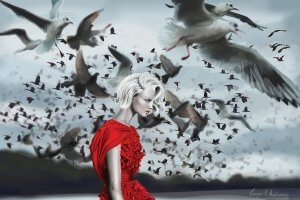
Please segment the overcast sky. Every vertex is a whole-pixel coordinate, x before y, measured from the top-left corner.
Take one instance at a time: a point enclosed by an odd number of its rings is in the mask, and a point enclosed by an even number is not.
[[[240,111],[247,105],[250,111],[247,115],[248,122],[257,132],[250,132],[237,121],[229,127],[229,120],[220,121],[227,124],[226,132],[219,130],[214,123],[219,121],[212,104],[207,104],[208,110],[198,112],[209,115],[211,120],[208,127],[200,134],[201,141],[197,141],[188,146],[183,142],[190,137],[192,126],[186,131],[185,138],[177,139],[175,124],[169,125],[165,124],[156,128],[165,132],[161,135],[155,128],[147,130],[139,130],[146,156],[142,162],[141,171],[146,173],[149,165],[147,161],[151,158],[156,164],[152,168],[162,167],[160,177],[164,176],[164,167],[156,161],[163,160],[166,156],[157,154],[152,151],[153,145],[146,142],[146,138],[150,138],[153,142],[156,136],[161,143],[154,146],[158,149],[165,147],[164,140],[168,137],[178,145],[172,153],[177,155],[173,164],[169,157],[166,169],[177,170],[193,175],[193,170],[181,166],[183,160],[189,163],[196,162],[196,166],[200,165],[209,170],[203,177],[208,178],[219,178],[224,180],[236,173],[241,173],[246,176],[265,176],[271,178],[300,176],[300,160],[298,155],[300,139],[299,132],[300,124],[299,109],[277,102],[246,84],[243,80],[229,81],[227,75],[220,74],[220,68],[209,69],[204,67],[201,56],[196,50],[191,50],[191,57],[185,61],[181,61],[181,57],[186,56],[186,49],[182,47],[177,48],[167,53],[163,51],[158,39],[163,26],[166,22],[166,18],[173,16],[173,9],[166,7],[165,3],[171,4],[171,1],[153,0],[155,1],[137,0],[126,1],[118,0],[91,0],[87,1],[77,0],[65,0],[61,10],[61,15],[69,18],[74,24],[65,28],[62,34],[62,38],[75,33],[77,26],[83,17],[98,9],[104,8],[104,12],[98,17],[94,24],[96,28],[102,28],[111,22],[116,31],[117,35],[110,35],[108,31],[104,41],[97,48],[84,47],[83,52],[87,63],[97,67],[90,69],[91,73],[99,72],[101,77],[107,72],[113,77],[117,70],[108,71],[107,67],[111,66],[110,62],[105,61],[103,55],[108,53],[107,46],[112,44],[117,46],[119,50],[130,57],[134,63],[133,72],[143,72],[148,70],[147,65],[159,62],[158,58],[160,54],[164,54],[176,64],[183,66],[179,74],[165,85],[165,88],[176,94],[180,100],[194,102],[193,95],[200,99],[204,95],[198,86],[198,82],[211,89],[210,97],[228,100],[235,96],[235,92],[241,92],[250,98],[246,105],[239,101]],[[18,134],[32,133],[35,144],[46,147],[47,143],[60,137],[68,127],[77,127],[86,128],[88,133],[92,130],[92,122],[87,113],[91,103],[88,99],[84,99],[86,105],[79,103],[77,99],[60,91],[53,90],[57,83],[63,81],[62,76],[71,74],[75,70],[74,59],[69,61],[67,57],[61,59],[56,48],[47,53],[40,55],[33,50],[15,54],[13,53],[24,46],[16,36],[1,36],[0,41],[0,104],[1,112],[9,111],[9,118],[0,116],[1,121],[4,117],[8,123],[1,122],[1,127],[0,149],[8,149],[3,139],[5,135],[11,135],[12,149],[16,150],[21,149],[32,152],[32,147],[21,144],[15,142]],[[233,42],[248,46],[252,45],[261,54],[266,58],[279,70],[290,78],[298,87],[300,86],[299,55],[300,40],[298,36],[300,29],[298,23],[300,2],[291,0],[286,1],[276,0],[232,1],[226,1],[233,4],[238,8],[240,13],[246,15],[259,24],[268,27],[265,31],[259,31],[237,21],[245,34],[241,34],[241,39],[233,35]],[[31,39],[42,39],[46,36],[37,26],[26,20],[19,18],[9,9],[0,4],[0,32],[13,28],[24,28]],[[8,103],[17,101],[21,101],[21,105],[27,113],[42,117],[40,122],[41,127],[36,126],[30,131],[19,126],[18,124],[26,124],[24,117],[19,116],[19,123],[11,120],[19,107],[9,110]],[[50,9],[50,1],[27,0],[22,2],[15,0],[9,2],[24,8],[40,16],[47,17]],[[45,111],[56,107],[61,108],[57,115],[61,119],[58,136],[42,130],[44,125],[47,120]],[[42,81],[46,86],[46,91],[39,91],[35,95],[26,90],[23,84],[34,80],[39,73]],[[104,113],[101,109],[103,103],[117,111],[117,105],[109,99],[98,99],[94,102],[97,110],[92,112],[94,116],[105,114],[108,120],[108,110]],[[280,54],[271,50],[268,45],[276,42],[287,44],[291,47]],[[57,62],[63,60],[67,65],[64,70],[60,67],[50,68],[46,61]],[[66,116],[60,114],[68,101],[78,104],[71,111],[65,112]],[[111,93],[115,93],[115,88],[110,87],[106,80],[99,77],[97,82],[106,87]],[[134,57],[130,54],[133,50],[145,58],[142,63],[137,63]],[[77,54],[62,43],[57,43],[63,52]],[[209,152],[213,155],[213,162],[202,161],[202,156]],[[224,86],[231,83],[239,87],[235,91],[228,92]],[[226,139],[234,127],[241,129],[238,134],[234,134],[231,140]],[[286,29],[288,32],[279,32],[269,39],[268,34],[276,29]],[[271,57],[284,55],[284,62],[279,62]],[[220,145],[212,145],[211,140],[220,137]],[[25,99],[30,95],[35,99],[30,105]],[[190,150],[194,151],[190,159],[185,158]],[[163,75],[162,69],[154,69],[153,71]],[[151,48],[156,48],[157,54],[150,53]],[[58,123],[57,118],[52,117],[51,123]],[[214,148],[224,151],[220,154],[216,154]],[[226,164],[227,168],[220,168],[220,163]],[[179,81],[179,89],[175,86],[174,81]],[[215,4],[221,1],[213,0],[209,3]],[[79,121],[78,114],[85,116]],[[137,125],[136,117],[131,124]],[[163,116],[169,119],[164,112]],[[93,135],[89,134],[90,140]],[[41,139],[35,138],[39,135]]]

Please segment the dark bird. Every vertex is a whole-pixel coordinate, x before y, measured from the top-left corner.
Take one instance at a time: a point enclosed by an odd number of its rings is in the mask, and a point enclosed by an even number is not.
[[[75,57],[77,57],[75,55],[70,53],[65,53],[70,56],[69,57],[68,59],[71,60]]]
[[[51,67],[56,66],[56,64],[52,62],[47,62]]]
[[[80,49],[77,54],[75,66],[76,68],[76,75],[78,76],[79,82],[83,83],[81,84],[86,84],[86,87],[89,92],[94,95],[101,98],[106,98],[112,96],[108,93],[107,93],[105,88],[98,85],[96,81],[99,74],[100,73],[95,73],[92,77],[90,74],[88,70],[87,65],[84,60],[82,50]]]
[[[97,40],[95,36],[99,35],[101,33],[107,31],[105,30],[111,26],[111,24],[107,25],[103,30],[92,30],[93,24],[92,24],[104,9],[102,9],[94,12],[85,17],[80,23],[77,29],[76,35],[70,36],[67,37],[67,42],[70,47],[77,50],[79,49],[80,45],[86,45],[92,47],[94,47],[98,45],[98,44]]]
[[[280,56],[282,57],[272,57],[274,58],[278,61],[280,62],[284,60],[283,59],[284,55]]]
[[[277,29],[279,30],[276,30],[272,32],[267,36],[270,37],[271,37],[276,33],[281,31],[286,32],[288,30],[283,30]]]
[[[174,8],[174,6],[167,4],[164,5],[167,6],[169,8]]]
[[[231,84],[226,84],[228,85],[223,85],[227,87],[228,92],[229,92],[235,88],[237,87]]]
[[[240,80],[234,76],[234,74],[231,74],[228,79],[231,80]]]
[[[25,46],[25,47],[14,52],[17,53],[22,52],[27,50],[31,50],[35,48],[40,44],[42,40],[33,40],[29,38],[25,30],[23,29],[11,29],[4,32],[0,32],[1,37],[2,36],[7,35],[16,35],[22,42]]]
[[[34,82],[30,82],[36,85],[39,85],[40,81],[40,77],[41,76],[37,75],[35,81]]]
[[[114,27],[111,27],[110,30],[110,34],[116,34],[115,31]]]
[[[211,161],[212,163],[212,156],[209,152],[208,154],[202,157],[204,161],[205,158],[208,158],[210,163]]]
[[[271,45],[268,46],[273,49],[271,50],[274,51],[278,48],[277,47],[284,45],[283,44],[275,43]]]
[[[108,48],[110,52],[117,60],[120,64],[119,65],[117,74],[112,78],[109,81],[109,83],[113,86],[117,86],[117,85],[122,79],[130,74],[131,69],[133,66],[133,64],[129,58],[120,52],[115,48],[111,47],[108,47]]]
[[[289,48],[291,47],[287,45],[278,50],[278,53],[280,53],[284,50]]]
[[[162,64],[162,66],[164,70],[166,73],[166,74],[162,76],[162,81],[165,85],[166,84],[169,78],[172,77],[172,78],[176,76],[179,72],[182,67],[181,65],[177,67],[172,63],[172,61],[165,56],[164,55],[160,55],[160,57],[159,57]]]
[[[219,140],[221,139],[213,139],[212,144],[216,145],[219,144]]]
[[[59,62],[55,62],[61,65],[61,67],[62,67],[66,66],[64,62],[65,61],[61,61]]]
[[[27,100],[29,104],[35,99],[31,97],[27,97],[26,100]]]

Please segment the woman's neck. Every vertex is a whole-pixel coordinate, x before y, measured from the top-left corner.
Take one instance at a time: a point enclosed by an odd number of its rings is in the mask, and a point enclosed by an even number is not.
[[[131,108],[130,107],[128,108],[121,108],[115,116],[114,119],[115,119],[125,124],[126,125],[130,126],[130,122],[133,117],[135,113],[133,113]]]

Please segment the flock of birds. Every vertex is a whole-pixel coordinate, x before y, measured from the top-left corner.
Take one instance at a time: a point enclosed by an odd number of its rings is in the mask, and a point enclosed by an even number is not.
[[[278,101],[298,107],[300,103],[300,92],[288,77],[283,74],[271,64],[254,49],[229,42],[230,38],[226,38],[228,33],[239,34],[238,24],[224,19],[223,16],[228,16],[236,18],[261,31],[267,28],[254,23],[250,18],[232,11],[239,11],[231,4],[223,4],[213,5],[204,3],[204,0],[172,0],[173,5],[166,4],[170,9],[174,9],[174,16],[171,22],[167,23],[165,27],[169,40],[165,50],[169,51],[181,45],[185,45],[189,54],[181,59],[187,60],[190,55],[189,47],[191,46],[199,51],[206,68],[212,68],[218,64],[222,69],[221,74],[226,75],[233,71],[236,74],[229,74],[228,81],[238,80],[234,75],[239,74],[248,84]],[[64,91],[64,94],[74,96],[79,100],[75,103],[65,100],[66,107],[61,111],[60,115],[65,116],[65,112],[70,110],[78,104],[84,105],[87,100],[91,105],[88,112],[89,117],[94,120],[92,134],[105,122],[104,118],[113,116],[114,110],[102,103],[103,112],[109,110],[110,114],[94,117],[92,112],[96,110],[93,103],[98,98],[115,98],[116,94],[112,95],[107,89],[97,83],[98,71],[92,75],[89,70],[92,66],[86,63],[81,46],[85,45],[93,48],[98,45],[98,36],[103,42],[105,32],[109,27],[111,35],[116,33],[111,23],[99,30],[92,29],[94,20],[102,13],[103,9],[94,12],[86,16],[80,23],[75,34],[69,36],[65,39],[60,38],[64,28],[73,23],[67,18],[60,18],[59,11],[64,0],[52,0],[52,8],[47,19],[34,14],[29,11],[4,1],[0,0],[3,5],[10,9],[18,16],[26,19],[35,24],[45,32],[45,39],[32,40],[27,34],[26,30],[18,28],[8,30],[0,33],[0,35],[17,35],[26,47],[16,51],[35,50],[38,54],[47,52],[55,45],[59,50],[61,57],[65,54],[57,47],[56,41],[64,42],[72,49],[77,51],[76,55],[69,53],[69,60],[75,59],[75,72],[69,77],[63,75],[64,81],[51,90]],[[228,131],[228,124],[221,122],[224,118],[232,122],[238,121],[249,130],[255,132],[248,122],[245,113],[250,112],[245,105],[242,114],[238,110],[238,98],[245,104],[248,98],[245,94],[239,93],[228,101],[211,98],[211,91],[209,87],[204,87],[205,83],[198,83],[199,88],[203,93],[203,98],[197,98],[193,95],[189,101],[183,101],[167,88],[165,96],[166,106],[170,106],[167,112],[168,118],[163,114],[156,116],[138,117],[139,129],[154,129],[161,134],[165,134],[157,128],[162,124],[175,125],[178,131],[177,138],[182,138],[192,122],[194,128],[190,137],[183,142],[188,146],[193,142],[200,141],[199,134],[213,122],[216,128],[222,131]],[[11,120],[8,112],[0,112],[3,117],[2,123],[12,120],[25,129],[32,130],[34,127],[60,135],[60,139],[53,142],[60,146],[53,151],[51,144],[42,152],[43,146],[34,146],[29,134],[18,136],[18,142],[22,142],[27,145],[33,145],[34,151],[39,158],[53,158],[62,154],[68,160],[82,162],[88,162],[92,159],[84,152],[84,145],[89,145],[90,141],[88,131],[80,128],[69,128],[63,135],[59,134],[59,124],[65,123],[66,119],[61,122],[58,116],[55,124],[52,120],[54,113],[58,115],[59,108],[52,109],[48,108],[46,112],[48,121],[37,122],[41,119],[33,114],[28,115],[18,100],[9,104],[11,110],[15,107],[19,108]],[[109,69],[119,68],[115,77],[111,77],[107,74],[100,78],[106,79],[112,87],[116,87],[121,80],[132,72],[133,63],[130,58],[119,51],[116,46],[112,45],[108,47],[110,54],[103,55],[108,62],[111,56],[116,60]],[[169,80],[175,78],[184,66],[175,66],[171,60],[164,55],[159,55],[159,63],[153,63],[145,67],[151,69],[163,69],[164,75],[154,74],[163,84],[167,84]],[[215,111],[219,117],[218,121],[212,120],[208,114],[202,115],[207,109],[207,103],[217,107]],[[188,166],[195,170],[194,178],[201,175],[196,173],[201,170],[201,165],[190,164],[183,160],[182,166]],[[167,148],[158,149],[153,146],[153,151],[166,155],[173,160],[175,155],[169,152]],[[275,43],[269,46],[274,52],[279,46],[278,54],[290,46],[283,44]],[[33,84],[40,86],[39,90],[45,90],[45,84],[41,82],[38,74]],[[19,115],[33,121],[26,126],[18,121]],[[29,83],[25,83],[26,90],[34,94],[37,89]],[[143,58],[136,52],[131,52],[136,59],[137,63],[143,62]],[[239,128],[232,128],[232,134],[228,135],[227,140],[233,139],[233,134],[238,134]],[[212,163],[212,154],[207,152],[202,158]],[[157,138],[155,139],[141,139],[153,144],[160,144]],[[167,136],[165,143],[177,146],[176,141],[171,141]],[[226,87],[229,92],[237,86],[227,83]],[[216,145],[220,144],[220,139],[213,139],[209,144]],[[80,148],[80,153],[76,149],[83,138],[87,139]],[[154,170],[150,167],[147,169],[155,174],[159,174],[160,167]],[[27,97],[28,104],[34,101],[35,97]],[[166,176],[171,176],[172,170],[165,170]],[[270,33],[269,37],[278,32],[287,30],[277,30]],[[47,62],[51,67],[56,66],[55,62]],[[216,155],[223,152],[219,149],[215,149]],[[4,140],[10,140],[12,136],[6,135]],[[274,58],[283,62],[283,56]],[[158,163],[167,164],[167,158]],[[177,88],[181,82],[173,81]],[[7,142],[8,149],[12,147],[12,143]],[[78,115],[74,118],[82,119],[83,115]],[[219,168],[227,168],[224,162]],[[56,106],[47,99],[48,105]],[[233,107],[232,113],[228,111],[228,107]],[[66,63],[58,62],[63,68]],[[149,53],[156,53],[154,47]],[[192,151],[185,157],[190,158]],[[148,164],[155,165],[149,159]],[[205,173],[209,170],[202,167]],[[63,99],[57,95],[55,99]],[[79,136],[81,131],[86,133]],[[176,24],[183,22],[183,26]]]

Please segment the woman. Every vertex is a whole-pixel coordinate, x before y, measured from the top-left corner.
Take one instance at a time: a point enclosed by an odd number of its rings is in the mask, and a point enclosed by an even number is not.
[[[100,199],[126,200],[130,200],[134,199],[139,200],[153,200],[154,198],[138,181],[132,179],[132,175],[139,171],[140,163],[145,154],[142,150],[140,139],[135,127],[130,125],[131,120],[135,114],[145,117],[155,111],[156,115],[160,110],[164,110],[164,105],[163,101],[164,95],[164,90],[161,84],[157,78],[146,72],[141,74],[135,73],[124,78],[120,83],[117,90],[117,98],[119,102],[120,109],[114,118],[108,120],[96,131],[90,147],[94,169],[98,175],[104,182],[104,186],[99,195]]]

